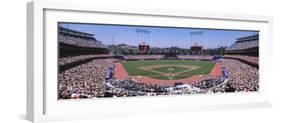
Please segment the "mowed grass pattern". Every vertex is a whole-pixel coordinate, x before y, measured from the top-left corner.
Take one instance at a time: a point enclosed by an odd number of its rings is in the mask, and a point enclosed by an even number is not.
[[[189,70],[191,71],[184,72],[176,76],[173,76],[173,80],[188,78],[195,75],[202,75],[209,74],[213,68],[215,63],[210,61],[204,61],[186,60],[148,60],[146,61],[127,61],[122,63],[127,72],[130,76],[146,76],[151,78],[163,80],[167,80],[172,79],[168,76],[164,76],[159,73],[144,70],[139,68],[140,67],[153,65],[168,64],[188,65],[198,66],[201,67],[195,70]],[[161,72],[166,72],[164,71],[163,71]],[[165,70],[167,70],[166,68]]]

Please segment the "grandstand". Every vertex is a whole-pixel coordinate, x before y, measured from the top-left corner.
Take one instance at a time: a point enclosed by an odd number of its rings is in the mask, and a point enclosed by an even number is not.
[[[225,54],[232,55],[243,55],[254,56],[258,56],[259,44],[259,36],[258,34],[254,34],[256,35],[248,36],[239,38],[238,37],[236,42],[226,49]]]
[[[256,68],[260,67],[259,66],[259,62],[258,58],[259,52],[259,35],[257,34],[249,36],[238,38],[237,37],[237,41],[233,44],[230,47],[226,48],[225,55],[224,57],[230,59],[235,59],[248,64]]]
[[[58,32],[59,51],[60,55],[58,56],[63,57],[76,55],[80,55],[97,54],[108,54],[109,52],[108,48],[100,41],[97,41],[93,36],[95,35],[83,32],[73,30],[62,27],[59,27]]]
[[[59,52],[59,57],[58,61],[59,67],[59,71],[61,72],[73,67],[77,66],[81,64],[86,63],[94,59],[98,59],[107,57],[111,57],[111,56],[107,47],[100,41],[96,40],[96,39],[93,34],[78,31],[59,26],[58,31]]]
[[[58,61],[59,69],[59,73],[58,77],[59,81],[58,85],[59,91],[59,99],[82,98],[89,98],[90,95],[96,97],[104,97],[105,92],[103,88],[106,86],[102,82],[107,78],[111,77],[110,69],[112,69],[113,62],[115,60],[110,53],[108,48],[100,41],[96,40],[93,34],[86,33],[62,27],[59,26],[58,36],[59,48],[59,57]]]
[[[258,73],[259,65],[259,49],[259,34],[255,34],[255,35],[237,38],[237,41],[233,44],[230,47],[226,48],[225,55],[222,57],[224,58],[222,62],[224,66],[225,69],[228,70],[228,81],[226,85],[225,90],[226,92],[241,91],[257,91],[259,88],[259,71]]]

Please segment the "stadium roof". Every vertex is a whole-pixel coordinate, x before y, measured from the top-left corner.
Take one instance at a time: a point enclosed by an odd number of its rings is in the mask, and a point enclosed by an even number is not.
[[[259,34],[256,34],[254,35],[242,37],[236,39],[237,41],[236,40],[237,44],[239,42],[244,42],[258,40],[259,38]]]
[[[88,33],[75,30],[63,27],[58,27],[62,30],[64,30],[70,32],[76,33],[80,35],[89,37],[93,37],[95,34]]]

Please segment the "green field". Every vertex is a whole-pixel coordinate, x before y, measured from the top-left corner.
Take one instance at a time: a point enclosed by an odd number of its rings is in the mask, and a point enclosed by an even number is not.
[[[185,60],[149,60],[145,61],[127,61],[122,63],[123,67],[126,69],[127,73],[131,76],[146,76],[151,78],[163,80],[167,80],[171,79],[174,80],[188,78],[195,75],[202,75],[209,74],[213,68],[215,63],[210,61],[203,61]],[[191,70],[187,68],[175,66],[173,66],[172,65],[181,65],[196,66],[197,68],[198,69]],[[158,67],[156,68],[152,68],[151,70],[147,70],[141,69],[141,67],[152,66],[154,65],[158,65]],[[164,75],[165,73],[168,74],[168,73],[175,74],[175,76],[170,76]],[[163,67],[160,67],[162,63]],[[172,66],[169,66],[166,65],[170,65]]]
[[[165,67],[161,67],[152,69],[152,70],[159,71],[165,73],[176,73],[186,71],[190,69],[180,67],[172,66],[168,67],[170,66],[163,66]]]

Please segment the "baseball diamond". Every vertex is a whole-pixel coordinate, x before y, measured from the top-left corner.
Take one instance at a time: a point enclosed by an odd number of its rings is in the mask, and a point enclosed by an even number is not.
[[[123,67],[125,68],[129,75],[130,76],[143,76],[152,78],[156,79],[165,80],[171,79],[176,80],[181,79],[188,78],[194,75],[197,75],[202,74],[200,75],[209,74],[214,66],[214,62],[207,61],[203,61],[183,60],[151,60],[149,61],[127,61],[122,63]]]
[[[176,83],[176,82],[189,83],[195,81],[199,81],[207,77],[214,77],[221,76],[221,63],[216,63],[212,61],[208,61],[188,60],[150,60],[146,61],[127,61],[120,63],[115,63],[115,69],[114,74],[115,72],[114,78],[118,80],[125,80],[131,78],[143,83],[161,84],[166,85],[172,85]],[[173,68],[173,71],[168,69]]]

